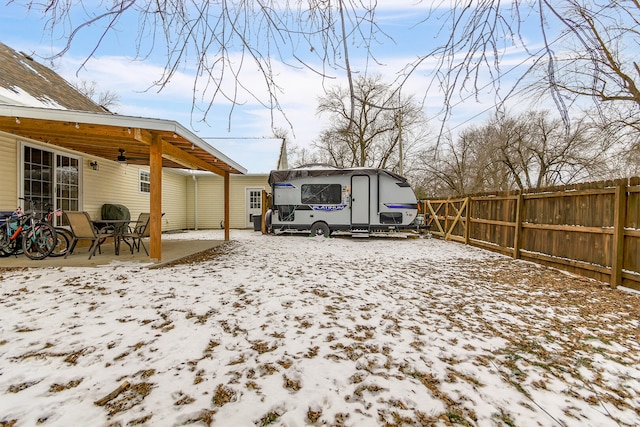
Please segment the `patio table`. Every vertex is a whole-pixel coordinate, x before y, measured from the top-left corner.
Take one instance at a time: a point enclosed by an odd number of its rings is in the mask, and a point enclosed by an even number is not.
[[[94,227],[104,233],[110,233],[114,240],[114,246],[115,254],[119,256],[120,246],[120,242],[123,241],[131,248],[131,244],[127,240],[122,237],[128,230],[130,224],[139,222],[134,219],[101,219],[99,220],[91,220]]]

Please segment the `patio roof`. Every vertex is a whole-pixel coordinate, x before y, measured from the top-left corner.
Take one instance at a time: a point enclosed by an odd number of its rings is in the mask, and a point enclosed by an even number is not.
[[[225,240],[229,239],[229,220],[230,174],[246,174],[247,170],[217,150],[175,121],[127,116],[105,113],[43,108],[0,104],[0,131],[117,162],[123,149],[127,163],[150,166],[150,258],[160,262],[162,257],[161,233],[162,201],[162,168],[174,168],[210,171],[224,177],[224,208]]]
[[[125,150],[125,155],[128,164],[149,165],[151,143],[154,137],[160,138],[162,146],[162,167],[201,170],[205,170],[224,176],[225,173],[238,174],[246,174],[247,170],[211,146],[176,121],[126,116],[107,113],[65,110],[8,105],[0,105],[0,130],[19,136],[62,147],[90,155],[117,161],[121,150]]]

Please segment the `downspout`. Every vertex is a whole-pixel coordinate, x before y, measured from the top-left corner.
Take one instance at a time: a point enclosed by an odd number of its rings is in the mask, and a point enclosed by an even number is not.
[[[194,230],[198,231],[198,181],[196,176],[192,172],[191,176],[194,182]]]

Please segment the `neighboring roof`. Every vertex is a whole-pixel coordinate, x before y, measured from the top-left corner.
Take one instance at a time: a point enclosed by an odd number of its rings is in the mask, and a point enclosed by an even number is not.
[[[372,175],[385,174],[405,183],[407,179],[397,174],[383,169],[373,168],[339,168],[325,164],[311,164],[302,166],[298,168],[285,170],[277,170],[271,171],[268,181],[270,185],[277,183],[283,183],[291,180],[308,177],[341,176],[364,175]]]
[[[148,165],[151,141],[155,137],[161,138],[163,149],[163,167],[207,170],[219,174],[229,173],[236,174],[245,174],[247,170],[238,164],[175,121],[127,116],[93,112],[62,110],[5,105],[0,104],[0,131],[43,142],[91,155],[117,161],[120,149],[124,150],[130,164]]]
[[[95,112],[105,112],[106,110],[75,89],[64,79],[47,67],[35,61],[29,56],[21,52],[17,52],[4,44],[0,42],[0,104],[23,105],[35,107],[88,111]]]

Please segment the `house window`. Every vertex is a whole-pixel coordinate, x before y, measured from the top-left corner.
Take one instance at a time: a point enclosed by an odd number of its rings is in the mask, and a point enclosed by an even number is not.
[[[139,173],[139,191],[143,193],[150,193],[150,172],[148,171],[140,170]]]
[[[261,190],[251,190],[250,193],[250,199],[249,201],[250,205],[250,209],[261,209]]]
[[[341,204],[342,188],[340,184],[303,184],[301,187],[301,202],[307,204]]]

